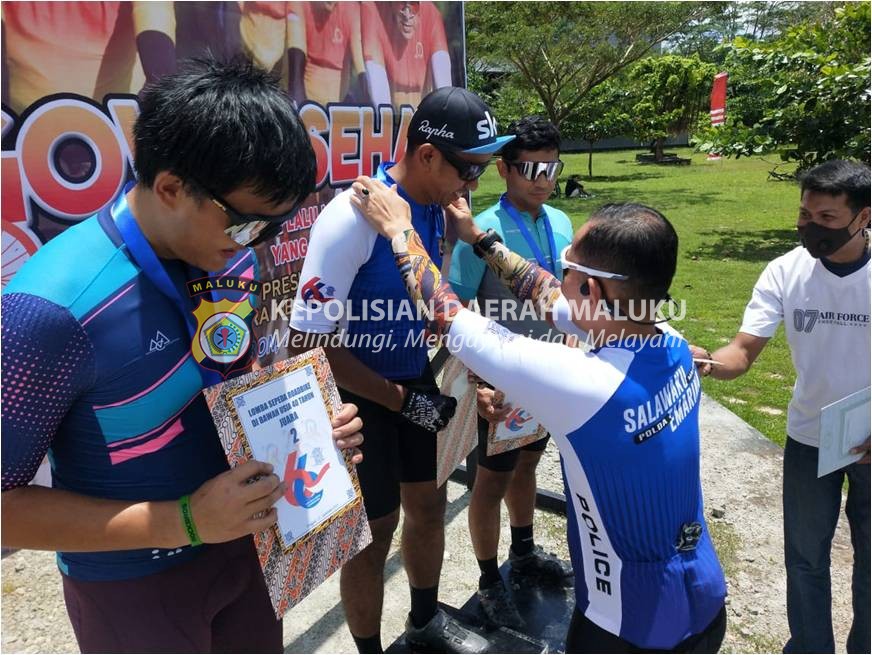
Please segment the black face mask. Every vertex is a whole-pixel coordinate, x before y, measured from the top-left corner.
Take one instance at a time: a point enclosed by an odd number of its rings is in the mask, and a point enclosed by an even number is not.
[[[828,228],[814,222],[810,222],[803,226],[796,227],[802,244],[808,251],[810,255],[815,258],[827,257],[837,251],[846,244],[859,232],[864,228],[860,227],[856,232],[851,232],[850,227],[859,215],[859,211],[847,226],[840,228]]]

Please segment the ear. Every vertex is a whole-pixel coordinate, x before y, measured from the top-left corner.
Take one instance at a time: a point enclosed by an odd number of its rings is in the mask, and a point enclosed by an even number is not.
[[[603,290],[601,281],[592,277],[588,277],[587,284],[589,288],[589,295],[591,300],[594,304],[599,303],[603,296]]]
[[[860,223],[867,228],[871,227],[870,226],[870,207],[866,207],[860,211]]]
[[[435,147],[432,144],[426,143],[418,147],[414,154],[418,163],[425,171],[429,172],[433,170],[436,164],[437,155]]]
[[[496,160],[496,165],[497,169],[501,178],[507,179],[509,172],[509,167],[502,158]]]
[[[184,185],[181,179],[177,176],[168,171],[162,171],[158,173],[152,186],[152,191],[161,203],[169,209],[176,209],[180,204],[188,195],[184,189]]]

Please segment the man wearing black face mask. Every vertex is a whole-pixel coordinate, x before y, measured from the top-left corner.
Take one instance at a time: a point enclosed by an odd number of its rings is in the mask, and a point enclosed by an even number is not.
[[[838,518],[843,482],[846,475],[850,484],[846,508],[855,552],[852,584],[854,620],[847,642],[847,652],[870,652],[870,471],[869,440],[851,452],[864,455],[860,461],[818,479],[817,468],[821,408],[870,385],[870,259],[868,230],[870,223],[870,170],[861,163],[837,160],[823,164],[808,172],[802,180],[801,202],[797,228],[803,245],[769,263],[755,287],[738,334],[730,344],[709,355],[704,349],[692,347],[693,354],[723,363],[700,371],[719,379],[734,379],[748,370],[783,320],[798,378],[788,410],[788,438],[785,445],[783,495],[788,619],[791,635],[784,652],[834,652],[830,582],[830,547]]]

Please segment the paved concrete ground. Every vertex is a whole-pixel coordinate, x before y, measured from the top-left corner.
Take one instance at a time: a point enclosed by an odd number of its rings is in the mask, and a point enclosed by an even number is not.
[[[723,652],[779,652],[787,635],[784,607],[784,576],[781,561],[782,546],[780,449],[732,413],[706,397],[702,409],[702,475],[708,518],[713,508],[723,511],[723,518],[708,519],[727,574],[729,589],[729,626]],[[64,608],[53,554],[21,550],[2,561],[2,652],[75,652],[76,646]],[[338,591],[338,576],[334,576],[284,618],[285,652],[355,652],[344,622]],[[446,548],[441,600],[458,607],[475,591],[477,568],[469,543],[467,524],[468,495],[463,486],[450,482]],[[846,520],[840,522],[833,550],[833,592],[837,647],[843,652],[850,619],[850,569],[852,554]],[[402,631],[408,604],[407,583],[396,541],[388,562],[383,634],[386,645]],[[566,557],[563,517],[537,512],[536,523],[537,541]],[[540,486],[555,489],[562,487],[554,448],[550,445],[541,470]],[[503,552],[508,544],[507,520],[504,513]]]

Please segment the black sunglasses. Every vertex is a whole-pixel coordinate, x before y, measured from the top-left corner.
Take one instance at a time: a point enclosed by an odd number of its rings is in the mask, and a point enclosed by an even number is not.
[[[462,181],[469,182],[476,180],[485,172],[488,166],[492,163],[492,159],[485,163],[481,164],[470,162],[460,157],[448,150],[436,147],[437,149],[451,166],[454,167]]]
[[[230,219],[231,226],[225,229],[225,233],[241,246],[253,247],[275,237],[280,231],[284,222],[293,218],[298,212],[306,199],[305,195],[300,197],[290,211],[279,215],[270,216],[255,214],[245,214],[236,210],[232,205],[219,195],[209,190],[205,185],[195,180],[196,184],[202,188],[209,196],[210,201],[224,211]]]

